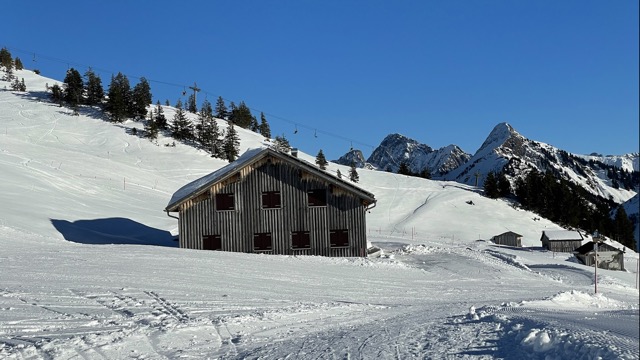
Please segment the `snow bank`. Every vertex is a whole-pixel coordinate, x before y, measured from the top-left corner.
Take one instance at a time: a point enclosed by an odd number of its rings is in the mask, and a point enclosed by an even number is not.
[[[616,300],[608,298],[601,293],[595,294],[590,294],[580,291],[572,290],[567,292],[561,292],[555,295],[542,300],[530,301],[522,301],[520,305],[539,308],[568,309],[576,310],[577,309],[621,309],[634,308],[633,304],[626,303]]]

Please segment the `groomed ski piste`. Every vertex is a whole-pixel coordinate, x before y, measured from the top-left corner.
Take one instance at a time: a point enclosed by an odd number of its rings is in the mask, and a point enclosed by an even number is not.
[[[572,255],[541,251],[540,232],[560,226],[502,200],[483,198],[475,187],[360,169],[360,186],[376,195],[378,204],[367,216],[369,242],[382,250],[367,258],[340,258],[264,255],[177,249],[177,221],[162,212],[174,192],[183,185],[226,164],[190,146],[161,135],[156,144],[131,132],[144,126],[141,122],[108,123],[98,110],[82,107],[79,116],[48,101],[44,86],[56,83],[25,70],[15,74],[26,81],[28,92],[0,91],[0,358],[13,359],[215,359],[431,359],[454,358],[483,359],[639,359],[639,295],[637,287],[638,255],[628,249],[625,255],[625,271],[598,270],[598,294],[594,293],[594,269],[577,263]],[[523,248],[498,247],[487,239],[509,230],[523,235]],[[242,150],[268,145],[260,135],[239,129]],[[330,163],[328,171],[348,172],[348,168]],[[300,157],[313,163],[313,156],[301,153]],[[173,116],[172,108],[164,108],[168,120]],[[0,90],[10,85],[0,81]]]

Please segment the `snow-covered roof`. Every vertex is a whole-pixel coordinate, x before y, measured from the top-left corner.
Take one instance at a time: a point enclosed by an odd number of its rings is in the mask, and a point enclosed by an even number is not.
[[[625,252],[624,246],[618,243],[608,240],[604,240],[606,241],[601,242],[598,246],[599,251],[610,251],[615,250]],[[594,241],[590,241],[585,244],[581,246],[574,251],[575,253],[586,254],[590,252],[594,251]]]
[[[557,241],[564,240],[582,240],[583,238],[581,234],[577,231],[565,230],[546,230],[542,232],[550,241],[559,240]]]
[[[254,148],[249,149],[233,162],[211,173],[183,186],[174,193],[166,208],[167,211],[177,211],[180,204],[187,200],[204,192],[216,183],[221,181],[233,175],[241,169],[263,158],[268,155],[271,155],[306,169],[321,178],[335,185],[355,193],[359,196],[372,202],[376,201],[373,194],[351,183],[336,177],[299,158],[275,150],[271,148]]]

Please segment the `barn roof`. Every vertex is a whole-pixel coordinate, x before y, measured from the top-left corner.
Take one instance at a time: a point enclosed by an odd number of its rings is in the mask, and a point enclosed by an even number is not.
[[[285,161],[295,166],[305,170],[330,183],[373,203],[376,200],[373,194],[357,186],[352,183],[341,179],[329,173],[306,161],[288,154],[269,148],[254,148],[248,150],[244,153],[235,161],[211,173],[183,186],[174,193],[165,210],[173,212],[178,211],[179,206],[184,202],[203,193],[212,186],[217,183],[225,180],[239,172],[241,169],[254,163],[268,156],[272,156]]]
[[[615,244],[606,240],[605,242],[599,243],[598,247],[599,251],[617,251],[624,252],[624,248],[619,246],[615,246]],[[594,251],[594,242],[590,241],[585,244],[574,250],[574,253],[587,254]]]
[[[546,230],[542,232],[544,237],[544,235],[551,241],[574,240],[583,240],[582,235],[578,231],[564,230]]]
[[[517,237],[522,237],[522,235],[514,232],[512,231],[508,231],[506,232],[495,236],[513,235]]]

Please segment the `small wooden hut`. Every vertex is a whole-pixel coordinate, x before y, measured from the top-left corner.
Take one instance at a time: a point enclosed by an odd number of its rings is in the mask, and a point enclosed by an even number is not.
[[[516,233],[511,231],[510,231],[491,237],[491,241],[497,244],[510,246],[517,247],[522,247],[522,235]]]
[[[349,182],[320,169],[316,166],[295,156],[269,148],[248,150],[234,162],[184,186],[175,193],[165,210],[179,213],[179,245],[183,248],[240,252],[256,252],[274,254],[293,254],[335,256],[366,256],[367,247],[365,214],[376,202],[374,195]]]
[[[612,243],[606,242],[598,243],[597,251],[598,261],[598,268],[613,270],[624,270],[624,248],[620,246],[616,246]],[[594,242],[590,241],[576,249],[574,252],[575,256],[584,264],[588,266],[594,266],[596,251]]]
[[[541,240],[543,248],[548,249],[546,250],[557,252],[572,252],[582,245],[584,238],[578,231],[562,230],[546,230],[542,232]]]

